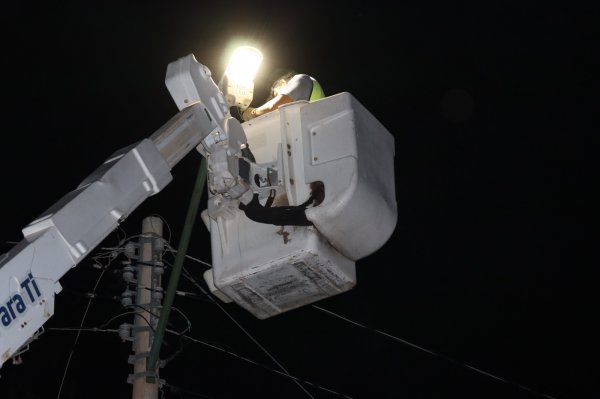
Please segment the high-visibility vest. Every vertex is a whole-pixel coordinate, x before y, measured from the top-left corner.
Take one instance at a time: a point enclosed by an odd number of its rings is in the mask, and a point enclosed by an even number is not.
[[[321,99],[325,97],[325,94],[320,84],[315,79],[311,77],[311,78],[313,85],[311,94],[308,102],[312,102],[316,100]]]

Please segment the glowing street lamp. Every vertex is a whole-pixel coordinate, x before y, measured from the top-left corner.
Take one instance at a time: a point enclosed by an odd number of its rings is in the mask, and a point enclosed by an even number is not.
[[[236,49],[232,55],[219,85],[225,96],[227,102],[230,107],[235,106],[239,107],[242,111],[246,109],[252,101],[254,88],[254,78],[261,63],[263,58],[262,53],[256,48],[249,46],[243,46]]]

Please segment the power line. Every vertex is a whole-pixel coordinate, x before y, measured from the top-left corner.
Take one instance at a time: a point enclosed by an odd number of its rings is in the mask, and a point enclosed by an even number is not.
[[[115,320],[120,317],[131,314],[136,315],[143,319],[151,330],[154,331],[154,329],[150,321],[139,312],[133,311],[127,311],[129,312],[124,312],[117,314],[119,315],[114,316],[106,322],[101,325],[100,328],[103,328],[107,326]]]
[[[189,340],[193,342],[201,344],[220,351],[252,364],[266,369],[274,373],[290,378],[298,383],[302,382],[316,388],[345,398],[352,399],[352,397],[318,385],[311,382],[291,375],[287,371],[285,373],[262,364],[233,352],[227,350],[198,339],[183,335],[182,338]]]
[[[474,371],[488,377],[526,391],[533,394],[550,399],[556,399],[556,398],[547,394],[539,392],[521,384],[516,383],[500,377],[465,363],[422,347],[400,338],[374,328],[369,327],[363,324],[357,322],[328,310],[312,304],[312,307],[330,315],[336,317],[356,326],[360,327],[369,331],[374,332],[401,343],[427,353],[433,356],[441,358],[453,364],[464,367],[472,371]]]
[[[172,393],[184,393],[184,394],[207,399],[215,399],[214,397],[205,395],[191,390],[170,384],[166,383],[164,386],[168,388],[169,388]]]
[[[286,373],[289,374],[286,368],[257,341],[236,319],[220,304],[199,284],[196,281],[186,269],[182,267],[183,271],[183,275],[187,278],[204,294],[214,303],[245,333],[263,352],[267,354],[272,361]],[[296,380],[294,380],[299,387],[310,397],[314,399],[314,397]]]
[[[333,390],[316,384],[310,381],[283,372],[241,355],[231,350],[226,349],[218,345],[210,343],[208,341],[195,338],[177,332],[170,329],[166,329],[166,332],[195,343],[201,344],[244,361],[251,364],[262,368],[274,373],[311,386],[323,391],[349,399],[354,399],[350,396]],[[67,331],[90,332],[95,332],[118,333],[119,329],[106,329],[99,327],[72,328],[70,327],[54,327],[47,330],[56,331]],[[186,393],[201,395],[201,394],[189,392]],[[182,387],[181,392],[185,391]],[[173,356],[177,355],[179,353],[175,353]]]
[[[70,363],[80,336],[81,330],[77,332],[77,333],[66,364],[57,395],[57,399],[59,399],[62,391],[63,386],[69,367]],[[80,324],[80,328],[82,328],[86,318],[92,302],[95,297],[92,295],[89,299],[85,310],[82,317]],[[95,294],[100,281],[107,269],[103,268],[93,288],[92,293]]]
[[[54,327],[50,328],[47,328],[47,330],[58,331],[77,331],[98,332],[110,332],[112,333],[117,332],[120,330],[114,329],[104,329],[95,327],[83,328],[78,328],[58,327]]]
[[[419,350],[435,357],[441,358],[451,363],[465,368],[501,382],[536,395],[549,399],[556,399],[554,396],[538,391],[524,385],[503,378],[447,356],[433,351],[392,335],[377,329],[369,327],[328,310],[312,304],[312,307],[328,314],[334,316],[354,325],[387,337],[401,343]],[[185,256],[199,263],[212,267],[212,265],[208,263],[192,257],[190,256]],[[221,305],[210,296],[207,293],[204,289],[198,286],[211,300],[221,308]],[[191,281],[196,285],[198,284],[194,281]],[[185,269],[184,267],[184,271],[189,274]]]
[[[528,392],[548,399],[557,399],[549,394],[543,393],[526,386],[506,379],[480,369],[442,354],[433,351],[379,330],[367,326],[337,314],[333,312],[315,305],[311,305],[316,309],[334,316],[354,325],[379,334],[419,350],[435,357],[441,358],[451,363],[465,368],[485,376]],[[224,308],[197,283],[185,268],[183,268],[185,276],[195,285],[215,304],[230,318],[276,363],[285,371],[287,371],[247,332]],[[184,256],[189,259],[207,266],[212,267],[210,263],[201,260],[188,255]],[[167,243],[167,247],[171,252],[176,253],[177,251]]]

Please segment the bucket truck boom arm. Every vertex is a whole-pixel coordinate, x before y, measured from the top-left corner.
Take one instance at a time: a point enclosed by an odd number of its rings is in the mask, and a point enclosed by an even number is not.
[[[0,256],[0,366],[19,352],[54,313],[54,296],[61,291],[60,279],[72,268],[76,266],[134,210],[146,199],[162,190],[172,179],[170,171],[181,159],[204,140],[226,142],[227,130],[239,123],[230,116],[223,95],[212,79],[208,68],[196,62],[192,54],[168,65],[166,83],[187,68],[185,75],[194,79],[178,89],[184,107],[150,137],[114,153],[73,191],[67,194],[22,230],[24,238],[8,252]],[[216,170],[223,165],[210,165]],[[228,186],[235,190],[235,183]],[[226,176],[227,170],[220,174]]]

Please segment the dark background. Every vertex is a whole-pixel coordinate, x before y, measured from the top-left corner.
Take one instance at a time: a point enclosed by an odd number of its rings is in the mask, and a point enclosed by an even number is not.
[[[412,4],[373,1],[235,2],[20,2],[4,8],[2,42],[3,88],[1,159],[2,253],[22,238],[21,229],[84,179],[113,152],[151,135],[178,111],[164,84],[167,64],[192,52],[219,79],[225,67],[227,52],[239,38],[250,40],[266,54],[256,82],[255,106],[266,96],[268,71],[287,66],[317,77],[328,94],[350,91],[395,137],[395,178],[399,217],[395,233],[381,250],[357,262],[357,287],[315,305],[433,352],[435,356],[371,330],[363,329],[309,306],[261,321],[232,303],[223,307],[291,373],[298,378],[354,398],[540,398],[543,393],[559,399],[600,397],[598,305],[592,235],[585,228],[591,216],[588,193],[598,180],[585,176],[591,165],[591,138],[596,132],[586,115],[597,118],[598,102],[583,101],[593,79],[587,58],[595,49],[591,37],[598,10],[567,2],[416,2]],[[0,370],[0,399],[56,398],[61,388],[61,398],[130,398],[131,345],[112,333],[82,332],[60,389],[76,333],[51,328],[78,327],[88,301],[82,294],[91,291],[100,274],[88,258],[61,280],[65,290],[57,296],[56,315],[44,326],[48,329],[23,356],[21,366],[6,362]],[[269,370],[278,368],[219,308],[209,302],[177,297],[174,304],[192,321],[191,336],[227,349],[266,367],[258,366],[203,345],[185,342],[182,352],[160,372],[169,386],[163,388],[165,398],[300,398],[308,396],[291,380]],[[177,246],[201,156],[193,152],[173,170],[174,182],[139,207],[103,245],[114,245],[120,237],[141,233],[141,219],[157,213],[169,224],[172,246]],[[93,301],[84,326],[97,327],[124,311],[117,301],[100,298]],[[199,219],[194,228],[189,254],[210,263],[209,235]],[[116,261],[99,283],[97,294],[114,297],[123,290]],[[178,338],[168,334],[162,356],[170,356],[180,347]],[[200,281],[206,267],[192,261],[185,266]],[[305,385],[315,398],[334,398],[336,394]],[[172,313],[172,328],[180,330],[186,325],[177,313]],[[182,278],[181,291],[200,292]],[[112,322],[110,329],[132,319],[129,314]]]

